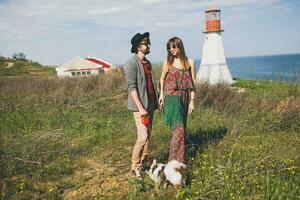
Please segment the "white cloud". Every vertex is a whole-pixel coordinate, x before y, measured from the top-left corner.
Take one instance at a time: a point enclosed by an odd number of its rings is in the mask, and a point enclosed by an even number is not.
[[[224,19],[232,22],[237,16],[247,17],[243,12],[249,8],[256,8],[268,6],[278,3],[281,0],[203,0],[199,1],[191,0],[133,0],[129,1],[113,0],[109,1],[105,0],[85,0],[87,1],[75,0],[12,0],[4,3],[0,3],[0,50],[9,52],[12,47],[22,47],[25,41],[33,48],[23,47],[35,54],[35,46],[41,46],[41,41],[49,53],[54,44],[66,45],[61,50],[66,52],[70,48],[74,48],[71,43],[80,43],[76,45],[94,45],[93,49],[96,49],[100,44],[105,46],[109,52],[114,50],[109,47],[114,41],[114,49],[118,48],[118,43],[120,49],[124,48],[124,43],[128,45],[128,41],[134,33],[148,30],[160,37],[186,30],[197,29],[201,33],[203,26],[204,16],[203,11],[211,4],[215,4],[219,5],[221,9],[232,10]],[[86,53],[82,47],[77,53]],[[115,55],[111,53],[111,58],[115,60]],[[55,62],[61,62],[61,60]]]
[[[154,4],[159,3],[170,2],[173,0],[141,0],[141,3],[144,4]]]
[[[219,5],[222,6],[267,6],[278,3],[281,0],[212,0],[214,1],[209,1],[213,4]]]
[[[137,25],[143,26],[148,24],[157,23],[176,24],[174,21],[183,15],[192,14],[203,10],[211,3],[217,4],[223,6],[263,5],[277,2],[277,0],[216,0],[212,1],[206,0],[200,2],[196,2],[192,0],[183,1],[177,0],[170,1],[168,0],[151,0],[115,1],[109,1],[102,0],[98,1],[94,0],[82,1],[76,0],[72,1],[68,0],[63,1],[57,0],[50,1],[30,0],[25,1],[17,0],[13,0],[2,7],[0,3],[0,15],[2,19],[7,19],[6,21],[14,27],[22,27],[24,23],[33,28],[37,27],[38,30],[42,25],[46,26],[55,27],[64,26],[64,24],[85,20],[96,24],[131,28]]]

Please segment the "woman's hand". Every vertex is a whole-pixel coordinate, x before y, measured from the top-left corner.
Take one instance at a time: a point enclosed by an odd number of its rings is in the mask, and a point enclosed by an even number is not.
[[[159,98],[159,109],[162,110],[163,106],[164,99],[163,95],[160,95]]]
[[[191,114],[194,110],[195,109],[194,106],[194,100],[191,100],[189,104],[188,113],[189,114]]]

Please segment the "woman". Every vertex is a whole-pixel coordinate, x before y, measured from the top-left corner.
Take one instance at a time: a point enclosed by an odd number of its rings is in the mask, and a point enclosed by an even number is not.
[[[161,76],[160,81],[161,87],[159,100],[159,104],[160,108],[163,108],[164,117],[167,124],[171,129],[172,133],[172,137],[170,143],[170,148],[168,161],[175,160],[184,163],[185,135],[187,119],[187,115],[193,112],[194,108],[195,89],[194,85],[195,75],[195,66],[194,61],[186,56],[183,44],[180,38],[174,37],[168,41],[167,46],[167,51],[168,53],[167,58],[164,62]]]

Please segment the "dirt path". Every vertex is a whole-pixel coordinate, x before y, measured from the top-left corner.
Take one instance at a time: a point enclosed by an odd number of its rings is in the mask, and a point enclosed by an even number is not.
[[[125,160],[117,162],[113,165],[109,164],[105,164],[101,161],[96,158],[92,159],[88,158],[85,162],[84,168],[79,169],[70,177],[68,182],[75,183],[76,187],[71,188],[64,191],[63,195],[63,199],[85,199],[98,198],[110,196],[122,196],[129,192],[129,186],[128,181],[131,176],[130,172],[128,169],[128,165]]]
[[[12,62],[6,62],[7,64],[6,68],[10,68],[15,64]]]

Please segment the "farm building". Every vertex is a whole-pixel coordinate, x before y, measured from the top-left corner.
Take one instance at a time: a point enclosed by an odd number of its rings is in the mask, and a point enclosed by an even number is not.
[[[101,60],[100,59],[91,57],[87,58],[82,58],[78,56],[73,58],[64,64],[56,68],[57,74],[60,77],[69,77],[80,76],[84,76],[99,75],[97,74],[108,72],[112,66],[111,64],[105,61]]]
[[[112,64],[109,63],[105,61],[101,60],[97,58],[91,57],[87,58],[86,59],[94,63],[98,64],[102,66],[105,72],[107,72],[112,68]]]

